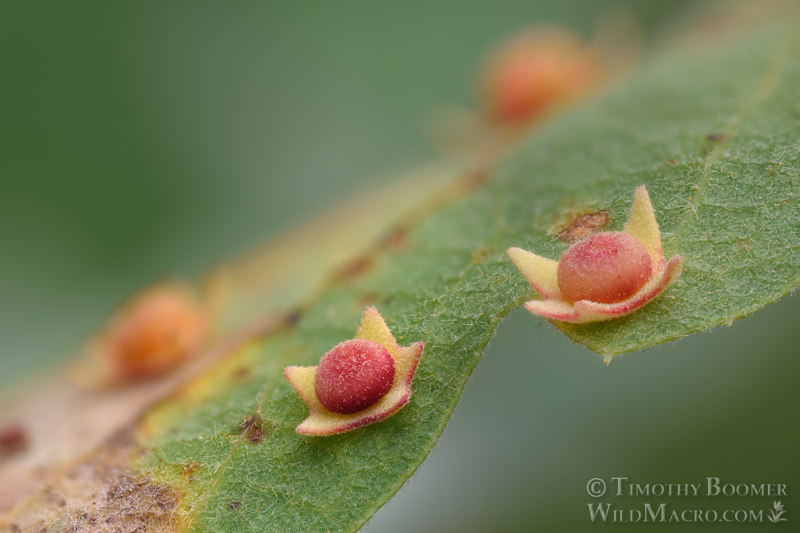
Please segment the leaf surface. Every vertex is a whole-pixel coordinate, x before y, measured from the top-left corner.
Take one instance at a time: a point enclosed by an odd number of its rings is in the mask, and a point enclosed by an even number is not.
[[[170,404],[149,417],[158,451],[144,461],[153,475],[180,484],[174,465],[200,460],[207,475],[183,487],[193,497],[192,514],[198,530],[255,531],[262,528],[338,530],[358,527],[398,488],[432,447],[500,318],[533,294],[503,253],[508,246],[520,245],[556,258],[565,247],[549,231],[563,213],[575,207],[608,209],[613,226],[624,222],[635,185],[648,184],[664,237],[665,253],[683,253],[687,264],[682,278],[655,303],[628,317],[605,323],[561,328],[575,340],[610,356],[646,347],[734,320],[781,297],[800,283],[798,145],[800,68],[796,39],[786,32],[769,32],[705,56],[674,58],[605,98],[533,133],[511,160],[501,166],[491,182],[466,200],[456,201],[409,230],[402,248],[377,252],[371,271],[331,286],[305,311],[297,325],[253,343],[234,357],[254,373],[244,385],[232,386],[223,372],[207,376],[198,397]],[[281,378],[281,368],[290,364],[313,364],[333,345],[352,336],[365,304],[377,305],[402,345],[424,340],[426,345],[414,385],[414,400],[402,412],[383,423],[332,438],[308,438],[295,435],[294,428],[306,415],[306,407]],[[266,438],[254,447],[231,430],[253,412],[264,418]]]

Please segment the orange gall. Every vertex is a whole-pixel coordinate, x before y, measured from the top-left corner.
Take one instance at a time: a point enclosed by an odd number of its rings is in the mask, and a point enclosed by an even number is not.
[[[589,46],[579,37],[564,29],[530,30],[513,37],[500,45],[488,59],[482,77],[482,91],[488,118],[494,123],[510,126],[524,124],[559,103],[571,99],[589,88],[598,78],[598,62]]]
[[[150,289],[136,296],[119,311],[112,319],[105,336],[105,351],[111,360],[113,371],[119,381],[128,381],[152,377],[170,370],[188,358],[201,344],[205,337],[206,327],[204,312],[188,292],[176,287],[165,285]]]

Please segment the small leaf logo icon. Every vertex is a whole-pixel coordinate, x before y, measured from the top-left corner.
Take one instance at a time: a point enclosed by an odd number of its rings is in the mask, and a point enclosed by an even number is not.
[[[783,505],[781,501],[773,501],[773,508],[770,512],[768,518],[771,522],[776,523],[782,521],[787,521],[787,518],[783,517],[786,512]]]

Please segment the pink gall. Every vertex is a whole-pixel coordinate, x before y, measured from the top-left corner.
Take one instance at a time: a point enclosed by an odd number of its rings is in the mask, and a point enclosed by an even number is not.
[[[680,275],[683,257],[675,255],[667,262],[662,251],[660,232],[646,188],[642,186],[636,189],[630,215],[622,232],[606,232],[595,234],[575,244],[564,253],[559,262],[539,256],[523,249],[512,247],[507,252],[512,261],[543,299],[529,301],[524,306],[532,313],[556,321],[582,323],[608,320],[632,313],[650,302]]]

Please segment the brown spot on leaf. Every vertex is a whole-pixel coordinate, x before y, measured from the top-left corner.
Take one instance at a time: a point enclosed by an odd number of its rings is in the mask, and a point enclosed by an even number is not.
[[[373,265],[373,261],[372,257],[366,256],[362,256],[353,260],[338,271],[336,278],[340,280],[346,280],[355,278],[366,273]]]
[[[264,435],[261,426],[254,425],[247,431],[246,436],[249,441],[255,444],[259,443],[263,438]]]
[[[26,428],[20,421],[9,422],[0,427],[0,457],[18,452],[26,448],[29,444],[29,436]]]
[[[557,233],[558,237],[562,240],[570,244],[580,241],[584,239],[601,228],[608,224],[610,218],[608,211],[596,211],[598,212],[586,213],[578,216],[561,228]]]
[[[384,246],[391,250],[399,250],[406,246],[408,233],[406,228],[398,227],[389,231],[382,240]]]
[[[264,437],[264,421],[260,414],[254,412],[254,414],[246,418],[239,426],[240,433],[249,441],[254,444],[258,444]]]
[[[369,291],[364,293],[359,299],[359,302],[362,307],[367,306],[373,304],[377,301],[378,297],[377,293],[373,291]]]
[[[184,465],[180,473],[187,479],[187,482],[192,482],[194,479],[197,471],[201,466],[201,464],[196,462],[191,462]]]
[[[285,325],[289,327],[293,327],[297,325],[302,317],[302,312],[299,310],[293,310],[288,313],[285,317],[284,321]]]
[[[713,142],[717,142],[722,140],[725,138],[725,134],[722,132],[713,132],[715,133],[711,133],[706,136],[706,140]]]
[[[241,506],[241,502],[237,501],[232,501],[228,504],[228,508],[232,511],[237,511]]]
[[[464,185],[470,190],[477,188],[486,183],[489,177],[489,169],[483,166],[480,166],[469,171],[463,178]]]
[[[489,254],[489,250],[484,247],[478,249],[474,252],[470,261],[470,265],[476,265],[481,263],[487,258]]]
[[[677,164],[677,160],[673,157],[671,158],[670,158],[664,163],[669,166],[674,166]]]
[[[246,367],[240,367],[233,372],[232,376],[235,380],[240,382],[245,381],[249,378],[251,374],[251,370]]]

